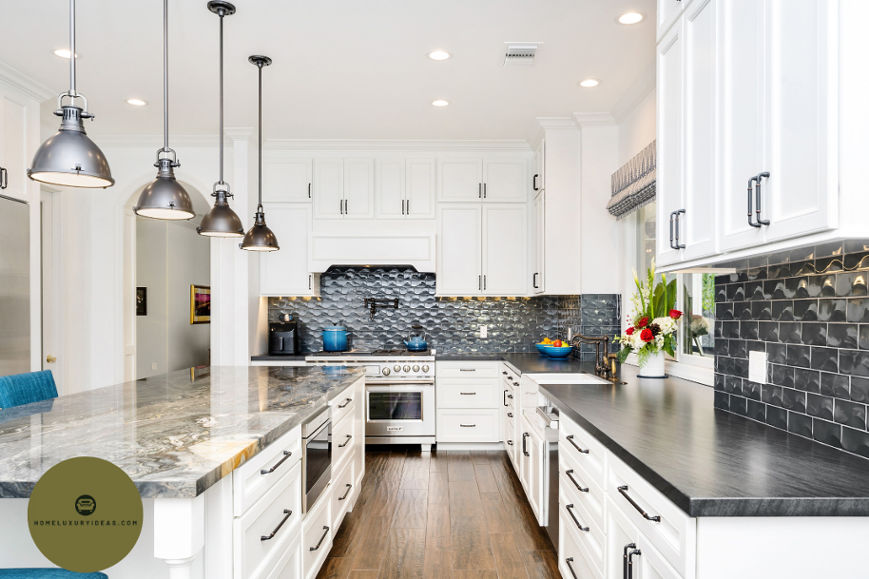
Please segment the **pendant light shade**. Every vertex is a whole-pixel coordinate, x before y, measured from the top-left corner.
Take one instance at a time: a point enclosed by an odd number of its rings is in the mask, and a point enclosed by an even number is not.
[[[254,224],[245,236],[241,246],[243,250],[266,252],[279,250],[279,246],[275,235],[266,225],[262,202],[262,68],[271,64],[272,60],[267,56],[254,55],[249,57],[249,62],[258,67],[258,204]]]
[[[58,96],[58,107],[54,114],[62,118],[58,133],[45,141],[39,148],[34,156],[28,176],[35,181],[62,186],[90,188],[105,188],[115,184],[106,157],[99,148],[86,134],[83,124],[83,119],[94,117],[87,110],[87,99],[76,91],[76,58],[70,57],[70,89]],[[70,54],[75,56],[75,0],[69,0],[69,20]],[[82,99],[84,108],[74,105],[75,99]],[[63,97],[71,99],[67,104],[63,104]]]
[[[244,233],[243,225],[237,214],[231,208],[228,201],[232,196],[228,182],[224,182],[224,153],[223,58],[223,20],[225,16],[234,14],[236,10],[233,4],[220,0],[213,0],[207,3],[208,9],[220,17],[220,36],[219,81],[220,85],[219,96],[219,161],[220,171],[219,180],[215,183],[212,195],[215,199],[214,205],[210,212],[203,218],[197,232],[201,235],[212,237],[242,237]]]
[[[189,195],[182,185],[175,179],[174,168],[180,166],[175,153],[169,146],[168,123],[168,0],[163,0],[163,63],[164,146],[157,152],[157,160],[155,165],[158,169],[157,178],[143,189],[134,210],[139,216],[162,220],[189,220],[195,215]]]

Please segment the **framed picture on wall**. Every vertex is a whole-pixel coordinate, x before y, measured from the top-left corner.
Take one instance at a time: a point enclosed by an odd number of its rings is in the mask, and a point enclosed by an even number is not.
[[[190,324],[210,323],[210,307],[211,303],[210,292],[210,286],[194,285],[190,286],[191,290],[190,295]]]
[[[136,287],[136,316],[147,316],[147,287]]]

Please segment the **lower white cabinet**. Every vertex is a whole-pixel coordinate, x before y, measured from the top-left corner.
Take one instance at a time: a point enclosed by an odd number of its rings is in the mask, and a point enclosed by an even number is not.
[[[436,442],[458,443],[469,442],[498,442],[500,438],[499,433],[498,409],[438,409]]]
[[[612,505],[608,510],[607,519],[608,530],[606,550],[608,573],[608,579],[681,579],[684,577],[676,572],[657,551],[641,532],[629,522],[617,506]]]
[[[303,578],[308,579],[316,576],[331,548],[335,530],[333,526],[331,508],[333,503],[325,493],[306,514],[302,529],[302,543]]]
[[[545,442],[535,426],[523,415],[520,419],[519,462],[520,466],[519,477],[533,512],[538,521],[541,525],[545,524],[544,508],[545,502],[545,490],[543,476],[543,471],[545,456]]]
[[[456,361],[436,362],[436,409],[437,414],[436,439],[438,443],[464,443],[499,442],[502,438],[502,391],[499,370],[501,366],[499,362]]]
[[[588,554],[580,538],[575,531],[570,530],[559,533],[558,555],[558,566],[562,576],[571,579],[603,579],[603,573]],[[559,528],[567,528],[570,524],[570,519],[561,508],[559,514]]]

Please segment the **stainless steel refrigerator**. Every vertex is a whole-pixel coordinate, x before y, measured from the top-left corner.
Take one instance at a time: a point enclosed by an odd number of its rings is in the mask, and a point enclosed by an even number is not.
[[[29,262],[30,242],[29,207],[27,203],[0,195],[0,376],[30,371],[30,269]]]

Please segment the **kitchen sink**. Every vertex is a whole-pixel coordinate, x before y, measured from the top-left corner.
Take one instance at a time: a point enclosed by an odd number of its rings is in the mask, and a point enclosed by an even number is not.
[[[586,373],[544,373],[540,374],[527,374],[530,378],[539,384],[613,384],[610,381],[595,375]]]

